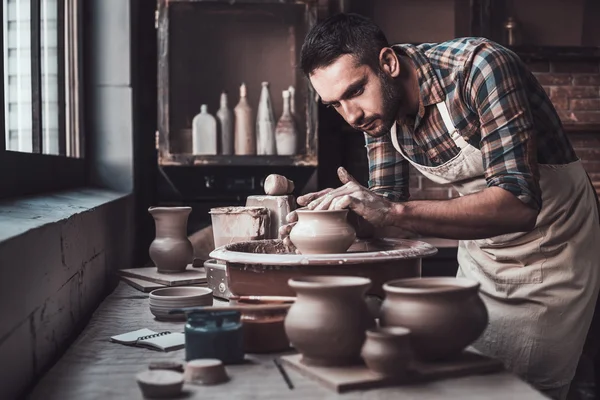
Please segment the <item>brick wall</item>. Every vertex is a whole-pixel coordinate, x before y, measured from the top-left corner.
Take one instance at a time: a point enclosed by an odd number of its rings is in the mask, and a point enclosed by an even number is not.
[[[532,61],[527,64],[548,93],[556,108],[577,154],[581,159],[593,182],[597,192],[600,194],[600,61]],[[345,133],[342,143],[344,156],[342,164],[362,183],[366,185],[368,177],[368,165],[364,148],[364,142],[361,133]],[[459,194],[448,185],[436,185],[411,167],[410,190],[412,199],[446,199],[455,197]]]

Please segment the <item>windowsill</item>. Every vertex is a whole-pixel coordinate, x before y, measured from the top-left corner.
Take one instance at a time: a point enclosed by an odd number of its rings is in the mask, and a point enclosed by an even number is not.
[[[122,198],[130,194],[102,189],[87,187],[12,199],[4,199],[0,201],[0,243],[23,234],[30,230],[39,228],[45,225],[67,219],[73,215],[89,211],[103,205]]]

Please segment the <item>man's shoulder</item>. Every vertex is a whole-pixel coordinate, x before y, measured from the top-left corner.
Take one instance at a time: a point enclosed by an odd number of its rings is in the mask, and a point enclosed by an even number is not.
[[[507,50],[501,45],[484,37],[462,37],[443,42],[435,43],[423,43],[415,46],[421,51],[426,54],[429,58],[450,58],[465,59],[472,58],[474,54],[483,50],[488,50],[492,51],[499,50]]]

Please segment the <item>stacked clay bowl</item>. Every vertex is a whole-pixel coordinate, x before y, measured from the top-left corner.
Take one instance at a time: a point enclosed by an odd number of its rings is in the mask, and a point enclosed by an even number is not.
[[[488,321],[487,309],[479,294],[479,283],[462,278],[442,277],[430,277],[432,278],[401,279],[388,282],[383,285],[386,295],[381,308],[380,325],[386,327],[404,327],[410,330],[411,346],[417,358],[426,361],[446,360],[457,356],[483,333]]]
[[[153,290],[149,295],[150,311],[158,320],[185,320],[185,314],[169,314],[170,310],[188,307],[196,307],[211,306],[213,303],[212,290],[204,287],[170,287]]]

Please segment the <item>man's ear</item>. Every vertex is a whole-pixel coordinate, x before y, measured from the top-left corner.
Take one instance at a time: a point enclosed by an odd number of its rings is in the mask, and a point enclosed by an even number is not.
[[[391,47],[385,47],[380,51],[379,58],[380,66],[383,71],[393,78],[397,78],[400,74],[400,70],[401,66],[398,57]]]

